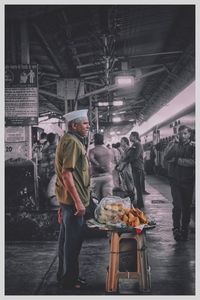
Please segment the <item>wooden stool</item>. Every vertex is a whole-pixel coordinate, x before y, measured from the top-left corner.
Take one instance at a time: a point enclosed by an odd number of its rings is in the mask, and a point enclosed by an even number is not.
[[[148,264],[146,241],[145,233],[138,234],[130,233],[121,233],[121,234],[116,231],[112,231],[110,241],[109,265],[107,274],[106,283],[106,292],[110,293],[117,292],[118,286],[118,282],[119,278],[130,278],[137,279],[139,282],[140,291],[145,292],[149,292],[151,287],[150,276],[150,267]],[[135,254],[136,260],[136,270],[129,272],[128,270],[124,272],[120,272],[119,268],[120,262],[120,243],[123,239],[128,240],[133,238],[136,243],[136,252],[138,253],[133,253],[133,257]]]

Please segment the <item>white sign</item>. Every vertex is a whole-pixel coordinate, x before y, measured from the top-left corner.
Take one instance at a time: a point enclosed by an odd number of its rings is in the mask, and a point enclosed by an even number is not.
[[[25,140],[25,127],[15,127],[9,126],[11,127],[6,127],[5,130],[5,141],[8,142],[25,142],[26,138]]]
[[[29,158],[29,144],[28,142],[24,142],[10,143],[6,142],[5,145],[5,158],[6,160],[12,158],[12,159],[16,159],[21,157],[22,158]]]
[[[6,126],[21,126],[34,125],[38,124],[38,100],[37,65],[7,65],[5,71],[5,112]]]

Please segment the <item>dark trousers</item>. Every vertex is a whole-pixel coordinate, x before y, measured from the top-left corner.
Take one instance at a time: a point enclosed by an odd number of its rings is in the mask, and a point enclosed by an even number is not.
[[[63,283],[69,284],[73,284],[78,279],[79,271],[79,261],[78,259],[83,239],[83,229],[84,221],[83,216],[76,217],[74,214],[75,211],[73,207],[67,205],[61,204],[61,220],[59,238],[58,252],[59,262],[57,277],[60,281],[61,279]]]
[[[145,192],[146,191],[145,186],[145,173],[143,169],[142,172],[142,191]]]
[[[143,189],[142,191],[143,183],[143,170],[137,169],[132,169],[133,176],[135,188],[136,188],[137,198],[137,204],[138,208],[144,207],[143,196]]]
[[[188,184],[181,186],[172,180],[170,183],[171,187],[171,192],[173,200],[173,207],[172,211],[173,227],[176,228],[181,229],[185,231],[188,231],[188,227],[190,222],[190,212],[191,214],[190,208],[192,203],[193,191],[194,185],[192,184],[186,185]]]

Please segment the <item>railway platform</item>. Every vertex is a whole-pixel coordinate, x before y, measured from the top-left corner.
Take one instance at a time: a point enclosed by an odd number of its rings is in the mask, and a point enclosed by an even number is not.
[[[57,241],[43,241],[33,242],[29,241],[15,242],[10,241],[5,243],[5,295],[72,295],[105,295],[106,275],[109,257],[109,238],[106,236],[97,237],[91,236],[84,241],[80,256],[80,263],[81,277],[84,277],[89,284],[85,290],[76,291],[72,290],[66,290],[60,287],[56,280],[56,274],[58,261],[57,254]],[[155,229],[146,231],[146,235],[149,265],[151,269],[151,290],[148,295],[167,295],[169,296],[184,295],[194,296],[196,292],[195,281],[195,271],[196,267],[195,260],[195,230],[194,219],[191,219],[189,240],[185,242],[176,242],[173,237],[172,230],[172,221],[171,217],[172,201],[169,184],[167,180],[161,177],[148,175],[146,178],[146,189],[151,193],[144,196],[145,209],[145,213],[154,217],[157,225]],[[137,281],[133,279],[119,279],[119,286],[118,295],[141,295]]]

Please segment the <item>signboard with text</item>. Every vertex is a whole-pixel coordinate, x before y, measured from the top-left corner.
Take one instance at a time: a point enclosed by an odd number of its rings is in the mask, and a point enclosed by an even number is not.
[[[16,159],[21,157],[22,158],[29,158],[29,143],[27,142],[17,142],[15,143],[5,143],[5,160],[12,158],[12,159]]]
[[[30,157],[29,148],[29,143],[28,139],[29,131],[28,127],[23,127],[19,126],[13,127],[15,126],[10,126],[5,128],[5,160],[12,158],[13,159],[19,158],[19,157],[28,159]]]
[[[5,116],[6,126],[21,126],[38,125],[38,79],[38,74],[37,65],[7,65],[5,69]]]
[[[25,127],[6,127],[5,130],[5,142],[24,142],[26,140],[25,135]]]

